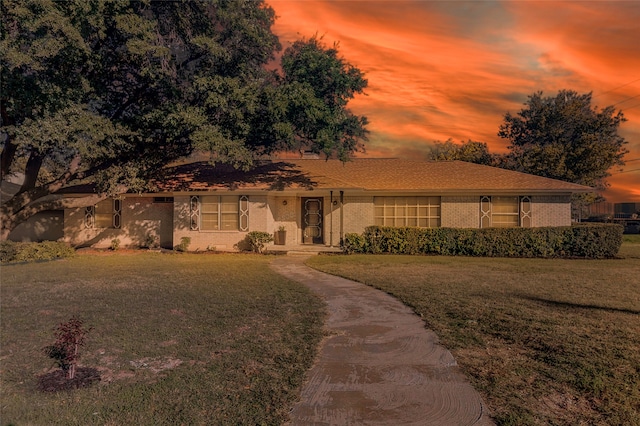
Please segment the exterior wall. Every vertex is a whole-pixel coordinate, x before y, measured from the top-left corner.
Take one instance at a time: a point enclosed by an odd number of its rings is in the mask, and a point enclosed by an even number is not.
[[[174,245],[178,245],[183,237],[189,237],[191,240],[188,251],[204,251],[210,249],[221,251],[234,251],[244,248],[243,242],[248,232],[255,231],[273,232],[275,225],[271,211],[273,203],[269,202],[266,195],[249,195],[249,226],[248,231],[211,231],[191,230],[190,223],[190,195],[174,196],[174,205],[173,218],[174,222],[173,241]]]
[[[460,228],[478,228],[480,215],[480,196],[441,196],[441,227]]]
[[[273,234],[282,225],[287,232],[285,245],[302,245],[302,198],[298,196],[283,196],[249,195],[249,231],[195,231],[190,229],[190,195],[174,196],[174,203],[154,203],[152,197],[127,197],[122,201],[121,228],[85,229],[85,208],[68,209],[64,210],[64,240],[75,246],[110,247],[112,239],[119,238],[121,247],[134,246],[143,246],[149,235],[155,237],[162,247],[169,248],[179,244],[184,236],[192,239],[188,250],[210,250],[233,251],[243,247],[242,242],[250,231],[261,231]],[[362,233],[366,227],[374,223],[373,196],[345,194],[341,207],[339,191],[333,193],[333,205],[329,196],[320,196],[323,200],[323,245],[339,246],[341,235],[348,233]],[[571,207],[569,195],[532,195],[532,226],[571,226]],[[479,196],[441,196],[441,227],[479,228]],[[50,239],[57,239],[63,236],[55,224],[62,221],[59,213],[50,216],[45,215],[34,222],[25,224],[26,229],[17,229],[11,235],[11,239],[20,241]]]
[[[343,199],[342,214],[341,211],[339,190],[333,194],[333,199],[329,196],[319,196],[323,201],[323,244],[327,246],[340,246],[341,229],[343,233],[363,232],[365,228],[373,223],[374,217],[373,196],[351,196],[345,195]],[[273,228],[266,228],[267,232],[275,232],[280,226],[284,226],[286,231],[286,245],[297,245],[303,243],[302,230],[302,198],[314,198],[310,194],[303,197],[269,197],[269,206],[273,215]],[[343,221],[341,227],[341,217]]]
[[[276,231],[282,226],[286,232],[286,238],[285,245],[295,245],[299,244],[300,239],[298,221],[300,207],[298,199],[294,196],[277,196],[268,198],[268,204],[271,214],[267,214],[268,222],[267,228],[263,230],[272,233]]]
[[[61,210],[53,210],[49,211],[42,211],[29,218],[26,222],[20,224],[9,234],[8,239],[12,241],[21,242],[29,242],[56,241],[64,237],[64,212]]]
[[[441,196],[441,226],[456,228],[480,228],[480,196]],[[544,196],[532,196],[532,226],[536,227],[553,226],[571,226],[571,210],[570,195]],[[343,210],[343,233],[362,233],[366,227],[374,223],[373,196],[345,196]],[[329,244],[331,218],[328,211],[333,211],[333,227],[334,245],[339,244],[340,232],[340,206],[338,201],[338,205],[326,210],[325,219],[325,244]],[[329,206],[329,197],[325,197],[325,205]],[[335,200],[340,198],[333,196]]]
[[[548,196],[532,196],[532,227],[562,226],[570,226],[572,222],[571,219],[571,199],[570,195]]]
[[[171,203],[154,203],[153,198],[145,197],[128,197],[122,200],[121,229],[107,228],[87,229],[85,225],[85,208],[66,209],[64,213],[64,240],[74,246],[85,247],[107,248],[111,246],[111,241],[116,238],[120,240],[120,247],[137,247],[144,246],[148,237],[153,237],[163,247],[172,247],[173,208]]]
[[[455,197],[441,196],[441,227],[479,228],[479,197],[475,196]],[[344,210],[343,215],[344,219],[343,228],[343,233],[362,233],[366,227],[374,224],[374,215],[373,196],[344,196]],[[334,238],[337,234],[339,239],[333,241],[339,241],[340,223],[340,210],[339,204],[333,208],[334,213],[333,224]],[[331,219],[326,215],[327,223]],[[327,226],[326,233],[330,230]]]
[[[374,213],[373,196],[351,196],[345,195],[342,215],[344,220],[343,225],[343,233],[362,233],[366,227],[374,224]],[[340,221],[340,212],[338,208],[337,214],[338,218],[338,225]]]

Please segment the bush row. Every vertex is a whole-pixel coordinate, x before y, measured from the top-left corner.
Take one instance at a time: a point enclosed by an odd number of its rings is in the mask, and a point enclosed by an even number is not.
[[[387,227],[373,226],[366,228],[364,234],[346,234],[343,243],[343,248],[346,253],[373,253],[458,255],[496,257],[569,257],[592,258],[610,258],[616,255],[622,243],[623,226],[612,224],[580,224],[566,227],[518,228],[490,228],[482,229]]]
[[[47,241],[39,243],[22,243],[10,241],[2,241],[0,244],[0,263],[19,262],[24,262],[40,260],[49,260],[59,258],[72,257],[75,253],[74,249],[62,242]]]

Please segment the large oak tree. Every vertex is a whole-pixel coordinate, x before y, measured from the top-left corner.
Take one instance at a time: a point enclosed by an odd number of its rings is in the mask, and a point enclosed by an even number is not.
[[[127,191],[147,191],[153,178],[160,178],[165,165],[199,150],[208,152],[212,162],[225,162],[247,169],[255,159],[275,151],[308,149],[344,159],[366,138],[366,118],[353,115],[346,107],[348,100],[365,89],[367,83],[360,71],[338,56],[336,47],[325,47],[319,39],[300,40],[287,50],[274,71],[275,54],[282,48],[271,30],[276,14],[263,0],[226,0],[202,2],[131,1],[107,2],[100,0],[51,1],[7,0],[2,2],[0,61],[2,69],[0,142],[2,146],[1,171],[3,180],[13,173],[24,173],[24,181],[16,194],[1,201],[2,239],[16,226],[40,210],[92,204],[99,198]],[[63,188],[80,183],[94,184],[99,195],[84,199],[55,197]]]
[[[504,122],[500,127],[498,135],[510,142],[507,164],[515,170],[603,189],[607,187],[606,178],[610,175],[609,171],[614,167],[624,165],[624,155],[628,152],[625,148],[626,140],[618,134],[619,127],[625,120],[623,113],[610,106],[600,109],[592,106],[592,93],[582,94],[569,90],[560,90],[556,96],[543,96],[542,91],[529,96],[524,108],[515,115],[507,113],[504,118]]]

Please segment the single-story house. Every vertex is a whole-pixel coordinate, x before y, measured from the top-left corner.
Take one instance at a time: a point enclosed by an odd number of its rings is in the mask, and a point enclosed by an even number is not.
[[[235,250],[250,230],[273,233],[286,229],[286,239],[278,243],[291,247],[306,245],[338,247],[345,233],[361,233],[369,225],[466,228],[567,226],[571,224],[571,193],[593,191],[590,187],[502,169],[458,161],[427,162],[396,159],[359,158],[347,161],[302,158],[265,161],[249,172],[238,171],[228,166],[193,163],[173,168],[167,179],[158,183],[158,193],[127,194],[84,208],[64,210],[64,240],[75,246],[109,247],[113,239],[120,239],[120,246],[143,246],[153,239],[166,249],[179,245],[184,236],[190,238],[189,250]]]

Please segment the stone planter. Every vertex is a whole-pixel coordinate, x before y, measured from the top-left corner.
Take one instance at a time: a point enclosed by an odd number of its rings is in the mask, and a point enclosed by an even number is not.
[[[285,245],[286,241],[286,231],[275,231],[274,234],[274,244],[277,245]]]

